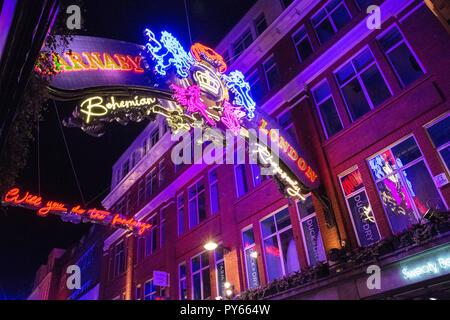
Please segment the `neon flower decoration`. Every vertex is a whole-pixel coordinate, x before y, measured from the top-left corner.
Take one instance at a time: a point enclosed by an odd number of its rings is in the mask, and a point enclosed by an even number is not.
[[[233,134],[237,136],[239,134],[241,127],[240,120],[245,116],[245,112],[241,110],[241,108],[233,105],[227,100],[225,99],[223,103],[223,115],[224,115],[221,119],[221,120],[227,127],[229,129],[233,132]]]
[[[225,85],[235,94],[235,98],[233,102],[236,105],[244,107],[247,111],[247,117],[251,119],[255,117],[254,112],[256,104],[250,95],[250,87],[249,82],[245,81],[244,76],[241,71],[236,70],[231,72],[228,76],[223,74],[222,77],[225,81]]]
[[[207,107],[202,100],[200,96],[201,94],[201,90],[199,86],[193,85],[187,88],[183,88],[178,86],[174,84],[170,84],[170,88],[175,91],[174,95],[173,95],[177,102],[181,105],[187,107],[189,111],[193,113],[196,112],[200,112],[210,125],[215,125],[215,121],[212,119],[210,117],[207,110]]]
[[[205,59],[211,63],[212,65],[216,66],[219,73],[224,73],[227,69],[227,65],[222,56],[220,55],[212,49],[199,43],[194,43],[191,47],[190,51],[192,55],[199,62],[203,59],[201,58]]]
[[[155,71],[159,74],[164,76],[167,74],[166,70],[173,65],[176,69],[179,76],[183,78],[189,77],[187,72],[194,63],[194,59],[190,54],[186,52],[176,38],[166,31],[162,31],[162,35],[160,41],[157,40],[154,34],[150,29],[145,29],[145,33],[148,37],[149,41],[146,45],[147,50],[152,54],[153,58],[157,60],[157,64],[155,67]]]

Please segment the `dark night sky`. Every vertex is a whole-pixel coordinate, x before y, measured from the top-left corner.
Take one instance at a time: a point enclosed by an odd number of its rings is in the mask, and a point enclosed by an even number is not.
[[[78,241],[89,228],[87,224],[76,225],[63,222],[56,216],[38,217],[34,212],[17,208],[8,208],[7,212],[0,211],[0,301],[6,295],[8,299],[25,299],[30,292],[35,273],[41,264],[46,263],[47,257],[52,248],[66,248]],[[121,1],[91,0],[84,0],[84,26],[86,30],[83,34],[140,43],[144,44],[143,29],[149,27],[156,32],[167,30],[177,37],[187,50],[190,44],[184,4],[184,0],[125,0]],[[123,127],[119,125],[111,126],[102,138],[92,138],[76,128],[63,128],[69,147],[84,196],[88,202],[104,191],[90,206],[99,206],[110,183],[112,165],[148,123],[139,123]],[[80,204],[81,200],[57,121],[57,117],[51,102],[40,125],[40,153],[41,193],[45,198],[70,204]],[[186,0],[189,14],[192,38],[192,42],[201,42],[214,48],[222,38],[257,0]],[[37,193],[38,187],[37,144],[33,143],[28,166],[22,173],[16,185],[22,189]],[[69,116],[75,105],[71,103],[57,103],[61,118]]]

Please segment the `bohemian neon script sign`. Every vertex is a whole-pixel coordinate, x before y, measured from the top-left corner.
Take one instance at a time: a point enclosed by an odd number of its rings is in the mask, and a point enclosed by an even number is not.
[[[21,195],[19,188],[13,188],[5,195],[4,200],[5,204],[15,206],[24,207],[29,209],[36,210],[38,215],[44,217],[50,214],[56,214],[61,216],[66,221],[71,221],[76,223],[81,221],[99,223],[103,224],[131,230],[139,234],[143,234],[146,230],[150,229],[153,225],[137,221],[132,218],[126,218],[119,214],[112,214],[111,212],[97,209],[84,209],[79,205],[70,207],[63,203],[52,201],[45,201],[39,196],[27,192]]]

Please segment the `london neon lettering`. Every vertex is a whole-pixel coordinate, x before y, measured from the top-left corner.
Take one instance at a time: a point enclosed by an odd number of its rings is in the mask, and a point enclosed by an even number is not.
[[[5,204],[9,205],[18,206],[33,210],[36,210],[39,216],[46,216],[49,214],[55,214],[63,216],[68,215],[74,215],[82,217],[85,220],[91,222],[100,222],[109,225],[132,230],[142,235],[145,231],[150,229],[153,225],[137,221],[133,218],[126,219],[119,214],[112,215],[111,212],[103,210],[99,210],[95,208],[91,209],[83,209],[80,205],[74,206],[69,210],[67,205],[53,201],[47,201],[44,206],[40,196],[33,195],[27,192],[21,197],[19,188],[13,188],[7,192],[3,199]]]

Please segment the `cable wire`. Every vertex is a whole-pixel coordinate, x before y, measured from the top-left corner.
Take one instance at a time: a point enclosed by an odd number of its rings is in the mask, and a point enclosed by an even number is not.
[[[185,10],[186,17],[188,29],[190,42],[190,45],[192,45],[192,40],[190,24],[189,16],[188,11],[187,4],[187,0],[184,0]]]
[[[80,193],[81,199],[83,203],[84,206],[86,206],[85,198],[84,197],[81,188],[75,169],[72,159],[64,133],[61,123],[61,119],[60,118],[59,113],[56,106],[56,103],[53,99],[53,103],[56,113],[59,127],[64,141],[66,149],[70,162],[75,179],[76,183]]]

